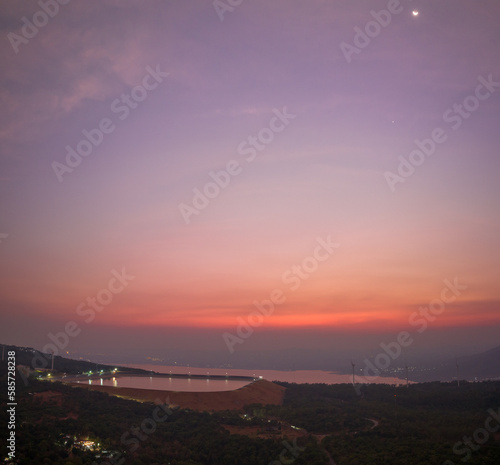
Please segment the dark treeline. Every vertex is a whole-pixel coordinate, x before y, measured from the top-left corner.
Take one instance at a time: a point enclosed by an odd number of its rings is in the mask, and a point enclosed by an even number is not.
[[[312,432],[327,434],[322,443],[338,465],[386,464],[407,464],[416,465],[464,463],[482,465],[500,465],[500,381],[479,383],[461,382],[460,387],[455,383],[442,383],[436,382],[411,385],[407,388],[387,385],[372,385],[360,387],[359,395],[351,385],[293,385],[278,383],[287,387],[284,406],[276,409],[276,414]],[[469,444],[464,443],[464,438],[471,438]],[[488,432],[485,423],[494,431]]]
[[[394,464],[423,465],[447,465],[462,463],[474,465],[498,465],[500,461],[500,432],[493,432],[484,438],[485,424],[492,412],[496,415],[488,424],[496,428],[500,419],[500,382],[448,384],[444,383],[413,384],[409,388],[384,385],[361,386],[358,392],[350,385],[298,384],[279,383],[287,388],[283,406],[249,405],[240,412],[207,413],[156,406],[151,403],[139,403],[59,383],[30,379],[29,385],[17,382],[17,464],[83,465],[88,464],[187,465],[266,464],[331,465],[328,453],[337,465]],[[84,450],[74,443],[80,439],[89,439],[100,444],[99,450]],[[244,434],[245,427],[264,432],[279,428],[279,433],[251,437]],[[2,364],[0,376],[1,386],[7,386],[6,366]],[[231,434],[223,425],[237,426],[241,434]],[[299,438],[285,437],[292,424]],[[457,445],[465,436],[473,439],[471,445]],[[7,415],[4,408],[0,414],[0,421],[7,425]],[[1,451],[6,455],[4,440]]]

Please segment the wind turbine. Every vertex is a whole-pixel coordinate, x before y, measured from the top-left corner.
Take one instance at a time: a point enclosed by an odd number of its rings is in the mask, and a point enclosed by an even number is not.
[[[355,384],[355,364],[351,359],[352,371],[352,383],[354,387]]]
[[[459,374],[459,368],[458,359],[456,359],[456,364],[457,380],[457,387],[460,387]]]
[[[405,368],[406,384],[407,389],[409,386],[408,369],[406,358],[406,356],[404,358]]]

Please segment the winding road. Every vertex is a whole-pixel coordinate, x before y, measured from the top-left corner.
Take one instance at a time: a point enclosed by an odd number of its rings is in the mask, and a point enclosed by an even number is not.
[[[328,458],[330,463],[330,465],[337,465],[335,461],[333,459],[330,453],[324,448],[321,449],[324,451]]]
[[[328,457],[330,465],[337,465],[333,458],[326,448],[322,447],[322,449]],[[376,427],[380,424],[380,421],[376,419],[366,418],[368,420],[372,422],[373,424],[370,428],[370,429],[374,429]]]
[[[365,418],[368,420],[372,422],[373,422],[373,424],[370,429],[373,429],[378,426],[380,422],[379,421],[379,420],[369,418]]]

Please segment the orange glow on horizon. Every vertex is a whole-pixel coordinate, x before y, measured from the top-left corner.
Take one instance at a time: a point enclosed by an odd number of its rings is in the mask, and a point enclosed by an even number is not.
[[[242,314],[221,315],[214,311],[212,315],[190,315],[186,312],[162,314],[156,313],[137,315],[130,314],[130,318],[122,319],[121,327],[185,327],[215,329],[234,329],[241,324],[249,324],[254,328],[277,329],[287,329],[310,328],[343,330],[347,331],[358,330],[369,332],[390,331],[399,331],[420,327],[420,322],[426,320],[429,327],[441,328],[452,327],[481,326],[498,323],[497,317],[488,313],[478,314],[462,312],[454,312],[450,309],[449,313],[430,319],[419,313],[419,309],[405,310],[388,310],[383,313],[359,309],[355,311],[328,313],[281,313],[277,310],[268,316],[258,314],[256,310]],[[116,319],[111,316],[100,319],[99,325],[116,324]],[[409,317],[416,313],[412,324]]]

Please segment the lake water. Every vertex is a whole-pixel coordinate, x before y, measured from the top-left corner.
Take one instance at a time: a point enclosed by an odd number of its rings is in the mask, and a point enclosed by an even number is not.
[[[280,381],[294,383],[322,383],[331,384],[352,383],[352,374],[342,374],[318,370],[305,370],[289,371],[267,370],[224,369],[175,366],[169,366],[146,364],[123,364],[122,362],[121,366],[127,366],[162,373],[210,375],[247,376],[257,378],[261,377],[270,381]],[[402,379],[391,377],[364,377],[361,373],[356,375],[356,383],[398,384],[402,384],[406,382]]]
[[[200,379],[180,378],[137,376],[118,376],[111,378],[103,378],[75,381],[80,384],[87,384],[109,386],[142,389],[161,390],[191,392],[203,392],[230,391],[238,389],[248,384],[251,380],[228,380]]]

